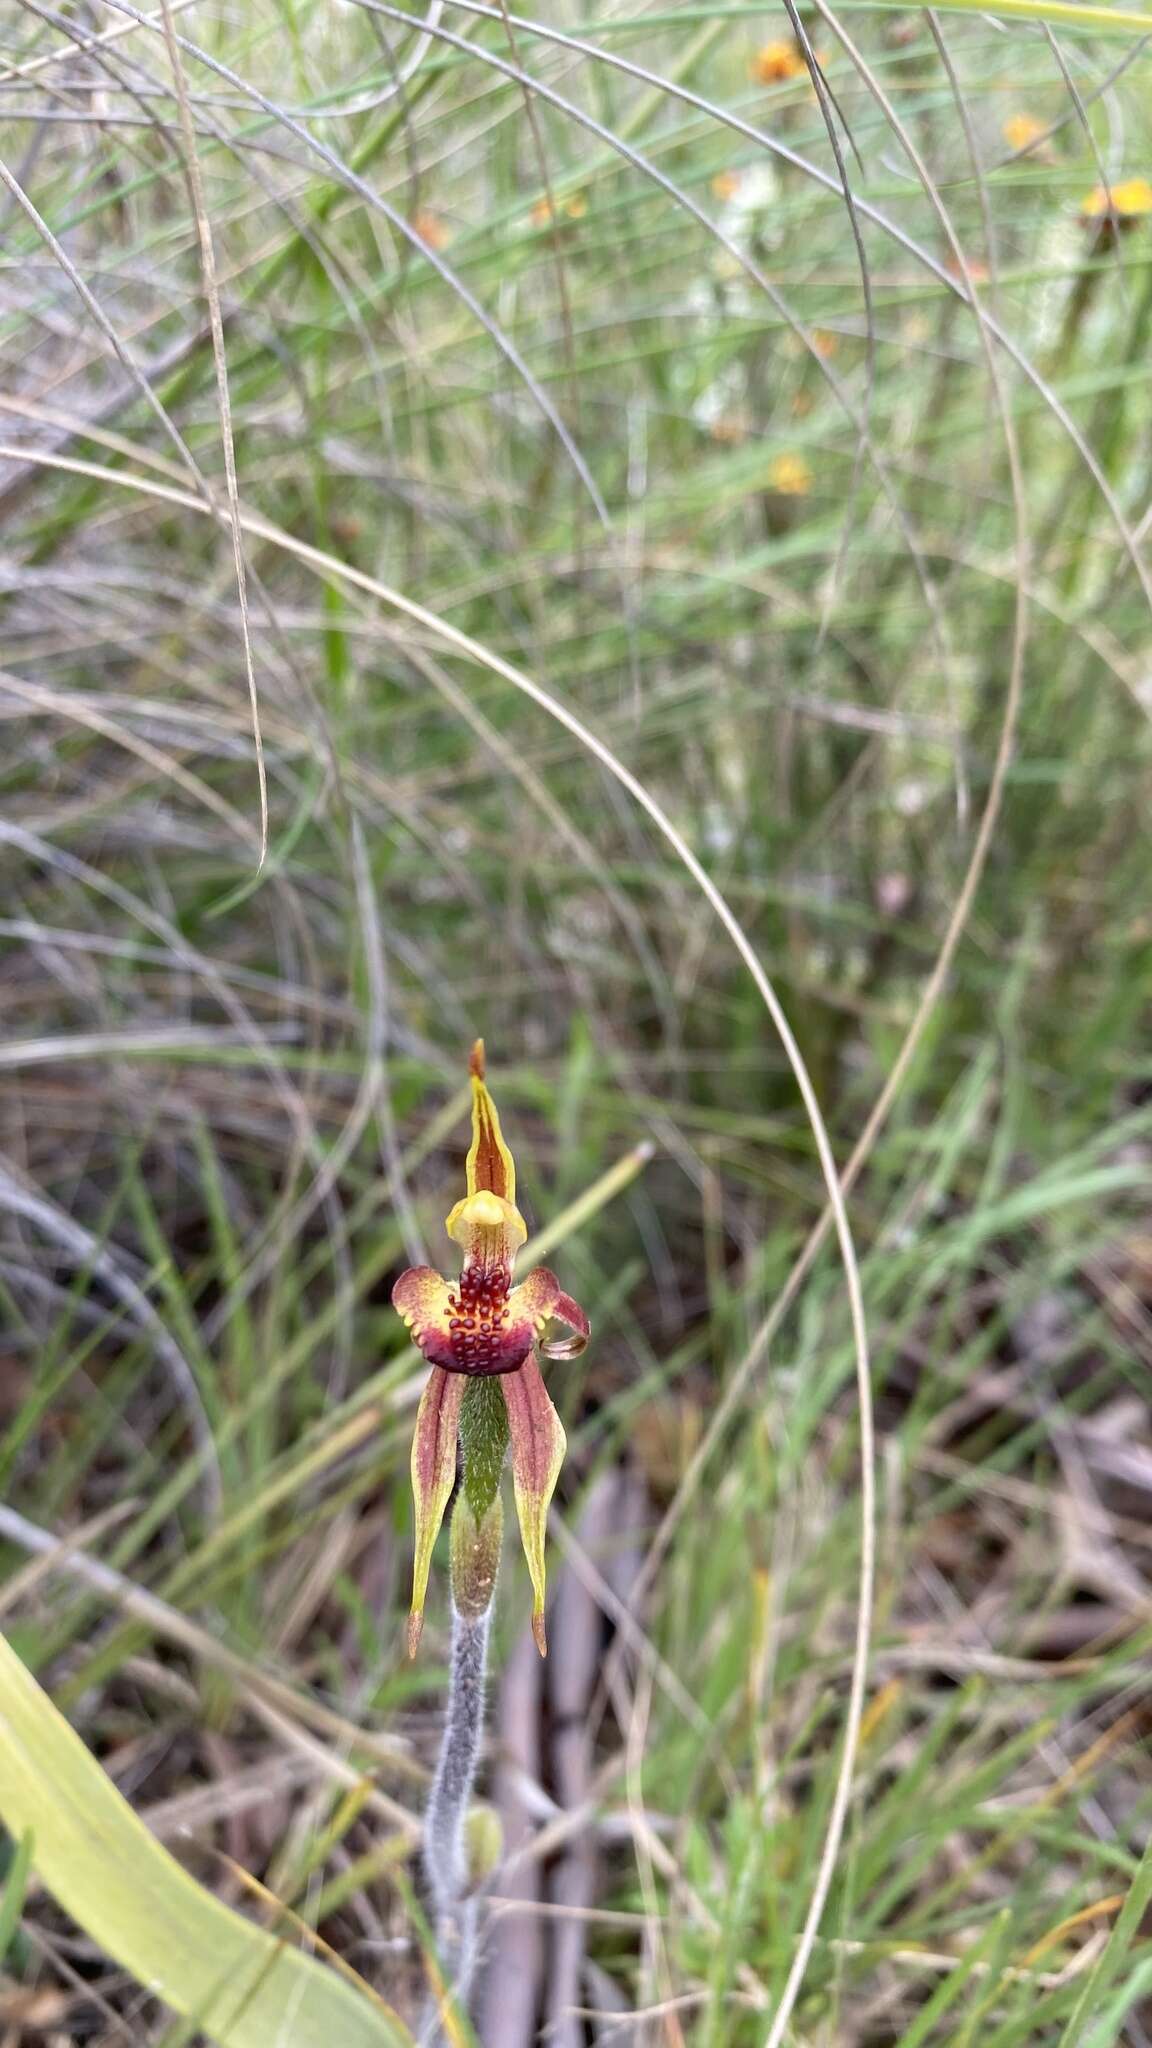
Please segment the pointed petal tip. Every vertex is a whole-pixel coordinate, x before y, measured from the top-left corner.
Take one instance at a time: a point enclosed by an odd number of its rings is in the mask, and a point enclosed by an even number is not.
[[[542,1658],[547,1658],[548,1652],[545,1622],[545,1618],[542,1612],[534,1612],[532,1618],[532,1631],[536,1646]]]
[[[416,1659],[423,1628],[423,1612],[413,1611],[409,1616],[407,1628],[407,1655],[410,1660]]]
[[[469,1070],[472,1077],[477,1080],[484,1082],[486,1075],[486,1066],[485,1047],[483,1038],[477,1038],[472,1047],[469,1059]]]

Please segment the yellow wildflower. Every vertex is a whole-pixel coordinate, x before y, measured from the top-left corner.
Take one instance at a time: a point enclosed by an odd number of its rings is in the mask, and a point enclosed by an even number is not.
[[[812,484],[812,473],[808,464],[802,456],[794,453],[783,453],[773,458],[768,467],[768,480],[770,487],[781,495],[792,496],[805,496],[810,492]]]
[[[1136,177],[1111,186],[1096,186],[1081,204],[1081,217],[1085,222],[1117,220],[1121,226],[1130,225],[1138,219],[1152,213],[1152,184],[1147,179]]]
[[[1021,112],[1013,115],[1004,122],[1002,132],[1005,142],[1014,153],[1024,151],[1046,134],[1048,125],[1033,115]]]
[[[574,220],[583,218],[587,211],[587,200],[583,193],[575,192],[555,206],[546,196],[532,206],[530,217],[533,225],[539,227],[548,226],[559,214]]]

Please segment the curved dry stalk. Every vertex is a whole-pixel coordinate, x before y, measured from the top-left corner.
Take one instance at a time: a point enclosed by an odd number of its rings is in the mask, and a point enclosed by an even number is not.
[[[37,1190],[30,1188],[0,1159],[0,1208],[26,1219],[82,1270],[91,1271],[109,1290],[139,1332],[146,1337],[166,1373],[177,1404],[185,1416],[198,1455],[206,1515],[213,1518],[222,1506],[223,1486],[212,1426],[195,1372],[150,1299],[112,1251],[91,1232]]]
[[[301,119],[306,114],[310,121],[325,119],[343,119],[369,112],[375,112],[395,99],[402,98],[422,67],[433,40],[433,32],[442,15],[445,0],[430,0],[427,18],[415,39],[415,46],[403,65],[396,68],[394,77],[382,91],[340,103],[294,110]]]
[[[60,691],[0,670],[0,689],[20,699],[29,712],[37,711],[64,718],[95,733],[136,756],[164,779],[173,783],[227,825],[242,842],[259,842],[247,818],[219,793],[176,758],[175,754],[160,748],[73,691]]]
[[[94,894],[111,902],[162,941],[183,966],[204,981],[265,1069],[305,1155],[315,1161],[321,1170],[329,1154],[321,1140],[308,1106],[267,1037],[213,961],[183,937],[172,922],[118,882],[75,855],[25,827],[0,819],[0,843],[18,847],[26,856],[62,871]],[[187,504],[196,505],[202,502],[188,494]],[[277,1218],[268,1225],[274,1232]]]
[[[56,48],[0,70],[0,85],[12,84],[30,78],[43,71],[67,62],[73,53],[69,49]],[[97,55],[108,45],[130,35],[136,23],[120,23],[97,33],[85,32],[77,26],[76,50],[83,55]],[[186,12],[197,4],[197,0],[171,0],[176,12]],[[151,25],[159,26],[158,15]]]
[[[137,363],[111,320],[61,243],[9,167],[0,158],[0,182],[23,213],[76,293],[81,303],[113,351],[118,361],[181,457],[185,471],[193,477],[210,504],[213,497],[211,488],[186,441],[157,394],[152,383]]]

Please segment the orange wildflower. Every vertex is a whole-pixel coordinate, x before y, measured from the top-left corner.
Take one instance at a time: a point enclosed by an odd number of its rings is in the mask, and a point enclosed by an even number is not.
[[[714,196],[723,201],[732,199],[740,187],[740,178],[738,173],[731,171],[724,171],[715,175],[710,182],[710,187]]]
[[[414,217],[411,224],[416,233],[424,244],[431,249],[437,251],[445,247],[451,238],[450,229],[440,216],[428,209],[421,209]]]
[[[945,267],[951,276],[962,280],[966,278],[972,283],[977,284],[987,283],[990,275],[987,264],[979,258],[968,258],[963,265],[953,250],[950,248],[945,258]]]
[[[753,64],[753,76],[760,84],[781,83],[808,75],[804,55],[796,41],[790,38],[772,41],[764,45],[757,54]]]
[[[574,220],[582,219],[587,212],[587,200],[583,193],[575,192],[555,206],[546,196],[533,205],[530,216],[533,225],[539,227],[548,226],[559,214]]]

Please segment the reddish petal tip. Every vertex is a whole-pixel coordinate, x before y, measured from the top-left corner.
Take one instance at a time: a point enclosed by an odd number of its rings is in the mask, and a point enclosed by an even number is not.
[[[483,1038],[477,1038],[472,1047],[469,1060],[469,1071],[473,1078],[484,1082],[486,1074],[485,1047]]]
[[[409,1617],[407,1629],[407,1653],[410,1660],[416,1657],[423,1629],[423,1613],[412,1612]]]
[[[548,1653],[544,1614],[540,1613],[534,1613],[532,1619],[532,1630],[536,1645],[541,1657],[546,1658]]]

